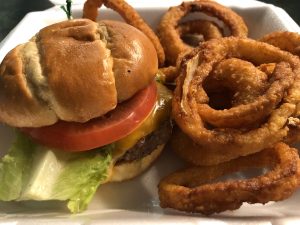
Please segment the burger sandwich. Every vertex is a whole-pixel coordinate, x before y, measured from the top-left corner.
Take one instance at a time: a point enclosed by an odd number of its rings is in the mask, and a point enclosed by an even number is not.
[[[142,32],[127,24],[115,21],[101,21],[96,23],[86,19],[80,19],[57,23],[42,29],[29,41],[16,47],[7,54],[0,66],[0,121],[16,129],[16,139],[6,154],[0,160],[0,201],[16,201],[35,200],[39,201],[54,200],[66,201],[70,211],[75,213],[84,211],[100,184],[113,181],[120,181],[133,178],[149,167],[161,152],[171,133],[171,126],[169,117],[171,94],[169,90],[155,81],[158,65],[157,54],[151,42]]]

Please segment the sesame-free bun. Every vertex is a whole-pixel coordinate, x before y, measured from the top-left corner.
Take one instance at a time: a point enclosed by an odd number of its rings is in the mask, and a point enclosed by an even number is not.
[[[15,127],[39,127],[53,124],[59,120],[81,122],[85,122],[93,118],[101,116],[115,108],[117,104],[130,98],[138,91],[146,87],[153,79],[158,68],[157,55],[152,43],[142,32],[127,24],[115,21],[101,21],[96,23],[86,19],[79,19],[66,21],[49,26],[41,30],[27,43],[19,45],[7,54],[0,66],[0,121]]]

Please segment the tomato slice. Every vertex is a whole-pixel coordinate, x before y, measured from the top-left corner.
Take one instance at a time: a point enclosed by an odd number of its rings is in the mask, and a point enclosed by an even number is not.
[[[53,125],[37,128],[21,128],[21,131],[25,133],[41,144],[51,147],[68,151],[83,151],[92,149],[109,144],[126,136],[138,127],[150,113],[154,107],[157,97],[157,88],[155,82],[152,82],[149,86],[135,94],[130,100],[119,104],[115,109],[101,117],[95,118],[85,123],[71,122],[59,121]]]

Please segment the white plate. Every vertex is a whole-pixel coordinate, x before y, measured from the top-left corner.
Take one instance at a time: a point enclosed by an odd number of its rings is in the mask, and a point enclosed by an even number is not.
[[[140,177],[128,182],[108,184],[101,186],[86,212],[76,215],[70,215],[55,204],[44,203],[40,204],[32,203],[0,203],[0,224],[107,224],[151,224],[155,223],[164,224],[272,224],[289,224],[300,223],[300,192],[295,193],[290,199],[276,203],[270,203],[264,206],[259,204],[253,205],[244,204],[238,211],[227,211],[221,214],[210,217],[203,217],[199,214],[195,215],[182,213],[172,210],[162,210],[159,206],[159,202],[157,194],[157,184],[162,177],[181,166],[180,161],[169,151],[165,151],[156,163]],[[287,30],[300,32],[298,25],[281,9],[274,6],[251,0],[221,0],[220,3],[231,7],[235,10],[245,19],[250,31],[250,37],[256,38],[275,30]],[[7,52],[18,44],[26,41],[40,29],[48,25],[65,19],[65,13],[57,6],[45,11],[29,13],[24,18],[9,34],[0,44],[0,62]],[[169,6],[181,4],[181,0],[173,0],[163,1],[159,0],[145,1],[132,0],[128,2],[133,5],[151,26],[156,27],[162,15]],[[1,125],[0,130],[0,155],[3,155],[10,145],[13,138],[13,129]],[[120,17],[109,10],[101,10],[101,18],[120,19]],[[74,5],[73,10],[74,17],[81,17],[82,5]]]

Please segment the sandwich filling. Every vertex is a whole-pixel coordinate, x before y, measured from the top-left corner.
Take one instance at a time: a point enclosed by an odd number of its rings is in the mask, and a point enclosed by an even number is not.
[[[158,128],[151,133],[144,137],[143,137],[131,148],[121,157],[117,160],[116,165],[119,165],[125,163],[129,163],[136,160],[139,160],[152,153],[157,147],[166,143],[169,139],[171,135],[172,130],[171,121],[167,120]]]

